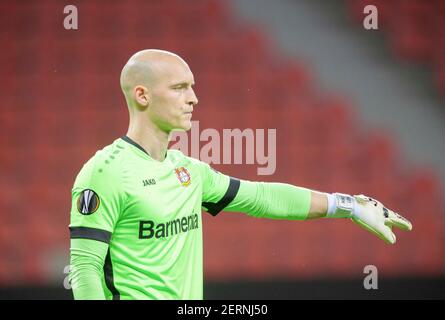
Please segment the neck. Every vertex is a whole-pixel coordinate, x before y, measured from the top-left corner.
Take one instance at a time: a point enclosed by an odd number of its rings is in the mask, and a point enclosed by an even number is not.
[[[137,143],[146,150],[149,155],[155,160],[159,161],[163,161],[165,157],[168,146],[169,140],[169,133],[165,132],[161,130],[150,122],[146,123],[140,123],[136,121],[131,121],[127,132],[127,136],[131,139]]]

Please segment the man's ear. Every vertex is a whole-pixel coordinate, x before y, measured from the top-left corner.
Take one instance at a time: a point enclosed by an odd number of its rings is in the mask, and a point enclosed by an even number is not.
[[[146,87],[138,85],[138,86],[135,87],[133,91],[134,97],[138,105],[143,107],[147,107],[149,103],[149,95],[148,90]]]

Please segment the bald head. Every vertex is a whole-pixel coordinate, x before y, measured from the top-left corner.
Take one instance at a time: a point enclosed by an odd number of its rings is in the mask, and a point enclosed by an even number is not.
[[[121,88],[128,101],[133,89],[137,86],[151,87],[162,76],[169,71],[168,67],[179,64],[188,68],[187,63],[180,57],[172,52],[155,49],[146,49],[148,50],[143,50],[136,53],[130,58],[122,70],[120,80]]]
[[[192,88],[195,82],[193,74],[185,61],[177,55],[167,51],[151,49],[138,52],[132,56],[122,70],[120,81],[122,89],[126,99],[130,117],[130,131],[146,130],[148,128],[167,134],[176,129],[187,130],[191,129],[191,119],[193,107],[199,102]]]

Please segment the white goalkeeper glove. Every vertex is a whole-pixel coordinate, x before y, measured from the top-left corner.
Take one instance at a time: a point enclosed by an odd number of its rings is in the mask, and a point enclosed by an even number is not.
[[[393,225],[405,231],[410,231],[412,228],[412,224],[406,219],[397,213],[387,208],[380,202],[364,195],[355,195],[353,196],[345,194],[335,193],[333,194],[328,194],[328,210],[327,217],[338,218],[350,218],[359,225],[376,235],[388,244],[394,244],[396,241],[396,237],[392,230]]]

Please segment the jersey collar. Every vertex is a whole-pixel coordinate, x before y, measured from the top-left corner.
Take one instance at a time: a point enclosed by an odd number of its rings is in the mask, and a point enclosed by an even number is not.
[[[126,135],[122,137],[121,138],[121,139],[132,145],[136,147],[145,153],[150,156],[150,154],[141,146],[133,140],[127,136]]]
[[[134,146],[143,152],[151,158],[152,158],[148,152],[140,145],[130,138],[128,136],[124,135],[121,139],[130,144]],[[165,154],[165,160],[167,157],[167,150]]]

